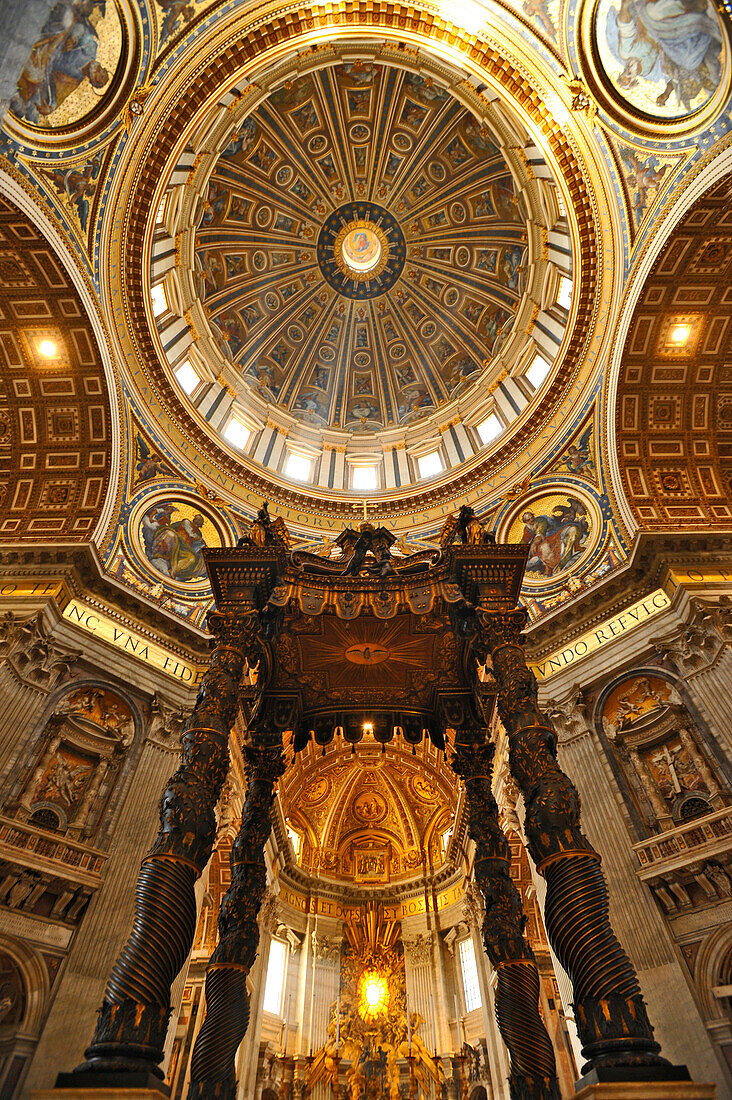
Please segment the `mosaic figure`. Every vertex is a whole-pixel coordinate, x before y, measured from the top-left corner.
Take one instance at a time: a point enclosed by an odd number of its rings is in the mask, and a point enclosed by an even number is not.
[[[17,90],[11,101],[11,109],[17,117],[38,125],[53,125],[51,117],[71,94],[86,82],[97,93],[109,83],[111,73],[97,59],[99,47],[98,25],[105,16],[107,0],[59,0],[52,9],[42,29],[41,36],[34,45],[17,84]]]
[[[585,551],[590,533],[590,526],[587,507],[576,497],[566,497],[566,504],[540,500],[534,503],[533,507],[521,513],[520,522],[523,526],[521,541],[529,544],[529,556],[526,568],[527,576],[535,578],[555,576],[569,568]],[[549,512],[543,513],[538,511],[542,503],[554,503]]]
[[[609,78],[622,97],[635,107],[653,116],[677,117],[689,114],[709,101],[716,89],[722,74],[722,35],[719,16],[709,0],[603,0],[597,8],[596,27],[600,57]]]
[[[565,470],[573,474],[593,477],[596,471],[592,448],[592,441],[593,425],[591,422],[586,428],[578,439],[569,444],[555,465],[557,470]]]
[[[141,531],[145,555],[152,566],[163,575],[179,582],[203,579],[207,575],[202,551],[208,544],[204,528],[208,524],[203,515],[188,506],[182,506],[186,513],[179,519],[173,519],[176,513],[181,513],[181,508],[170,501],[152,506],[142,517]]]
[[[51,176],[55,186],[71,205],[75,207],[81,229],[86,232],[91,202],[96,192],[97,183],[103,160],[103,154],[100,150],[93,158],[82,165],[56,169]]]

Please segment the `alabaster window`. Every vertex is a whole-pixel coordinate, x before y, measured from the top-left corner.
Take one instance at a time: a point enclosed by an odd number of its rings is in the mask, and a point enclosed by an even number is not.
[[[459,955],[463,987],[464,999],[466,1012],[470,1012],[480,1007],[482,1003],[475,952],[472,937],[469,936],[459,942]]]
[[[270,947],[263,1003],[264,1010],[275,1015],[281,1015],[285,980],[287,965],[287,958],[288,948],[284,942],[273,938],[270,942]]]

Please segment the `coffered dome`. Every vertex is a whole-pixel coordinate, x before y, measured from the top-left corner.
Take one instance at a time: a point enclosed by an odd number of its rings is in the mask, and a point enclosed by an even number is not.
[[[572,248],[563,202],[546,160],[522,122],[473,79],[440,63],[371,44],[347,44],[323,57],[307,53],[224,95],[216,112],[192,132],[158,208],[152,255],[152,311],[161,354],[176,389],[216,444],[232,451],[253,472],[263,467],[274,484],[315,483],[331,497],[354,490],[397,492],[471,460],[529,410],[561,364],[573,317]]]
[[[491,131],[432,79],[384,65],[351,61],[305,75],[277,90],[238,125],[215,165],[203,196],[195,248],[196,286],[217,345],[235,367],[239,393],[251,389],[310,425],[340,428],[385,427],[424,416],[473,385],[510,334],[526,281],[530,259],[524,202]]]

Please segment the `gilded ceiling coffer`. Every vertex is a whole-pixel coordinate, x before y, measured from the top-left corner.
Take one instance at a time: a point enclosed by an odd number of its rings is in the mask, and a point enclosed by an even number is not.
[[[312,739],[324,747],[337,735],[354,745],[367,733],[383,747],[397,735],[415,747],[426,736],[439,748],[453,747],[453,769],[464,778],[475,850],[474,875],[487,903],[482,938],[497,973],[496,1018],[511,1057],[512,1100],[555,1100],[559,1096],[552,1045],[538,1011],[539,975],[524,930],[520,898],[509,876],[509,846],[500,828],[490,778],[493,749],[487,736],[496,704],[509,738],[511,771],[525,798],[528,848],[547,884],[546,925],[554,950],[573,980],[577,1022],[589,1071],[617,1080],[687,1079],[688,1072],[661,1059],[634,970],[609,926],[606,888],[598,857],[580,830],[578,793],[557,764],[555,732],[536,704],[536,682],[526,663],[521,633],[527,614],[517,607],[528,551],[527,544],[496,544],[480,522],[462,532],[458,516],[447,519],[439,547],[405,557],[392,555],[389,531],[367,523],[342,533],[343,556],[338,560],[289,549],[289,535],[281,520],[271,523],[264,507],[238,546],[205,551],[217,609],[208,619],[216,644],[194,711],[184,730],[182,763],[163,793],[160,832],[139,873],[134,930],[113,969],[86,1062],[56,1084],[130,1086],[160,1082],[171,985],[191,949],[195,923],[194,884],[211,855],[215,831],[215,808],[229,765],[228,739],[240,706],[246,728],[241,741],[250,779],[240,830],[231,852],[232,879],[221,909],[219,940],[206,973],[207,1016],[194,1048],[189,1100],[233,1100],[236,1094],[234,1057],[248,1025],[247,976],[258,951],[258,914],[267,883],[264,850],[270,831],[274,782],[283,772],[283,734],[289,733],[295,754]],[[241,682],[245,663],[257,668],[256,685]],[[477,663],[492,665],[493,677],[478,679]]]
[[[468,804],[469,834],[475,845],[474,876],[485,902],[482,936],[486,952],[497,974],[495,1009],[499,1030],[510,1054],[510,1088],[512,1097],[530,1097],[536,1100],[557,1100],[561,1098],[552,1043],[539,1012],[540,979],[533,952],[524,934],[525,919],[520,895],[510,876],[510,845],[499,824],[498,809],[492,790],[491,778],[495,748],[486,729],[456,731],[452,768],[463,780]]]

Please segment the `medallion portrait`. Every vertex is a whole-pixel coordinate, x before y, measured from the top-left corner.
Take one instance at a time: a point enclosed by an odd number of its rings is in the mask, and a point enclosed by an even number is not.
[[[720,18],[711,0],[599,0],[595,13],[594,30],[597,54],[607,80],[619,97],[632,107],[653,118],[673,120],[688,116],[706,105],[714,95],[723,76],[725,46]]]
[[[553,580],[569,571],[594,545],[594,520],[587,504],[577,496],[561,494],[553,494],[539,497],[518,512],[509,530],[508,541],[529,544],[529,555],[526,568],[526,580],[531,581]]]
[[[221,546],[221,538],[216,526],[204,511],[187,502],[181,500],[157,501],[144,512],[140,521],[140,537],[145,557],[156,572],[165,578],[181,584],[203,583],[207,578],[203,554],[204,548]]]
[[[21,72],[10,106],[12,112],[18,119],[37,127],[54,129],[71,125],[95,113],[112,88],[121,59],[123,44],[123,31],[119,13],[114,0],[58,0],[51,10]]]

